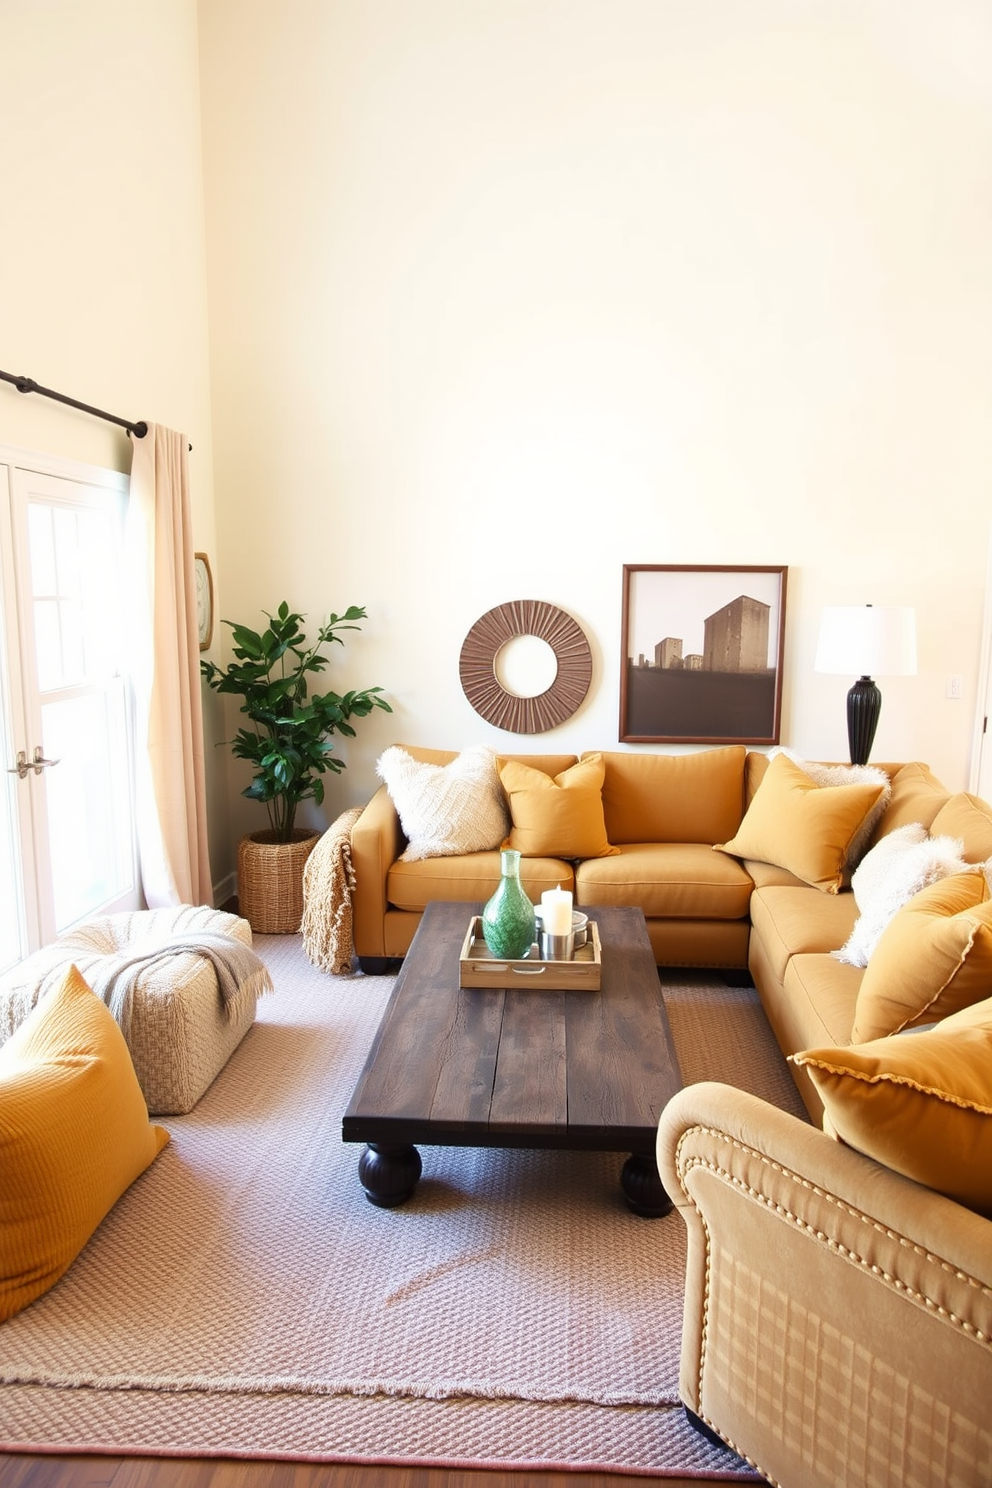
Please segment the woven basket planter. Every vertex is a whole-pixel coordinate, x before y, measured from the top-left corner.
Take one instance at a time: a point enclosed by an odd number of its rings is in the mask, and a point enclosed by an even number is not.
[[[303,911],[303,872],[307,859],[319,839],[319,832],[296,828],[289,843],[277,842],[271,830],[249,834],[240,840],[238,855],[238,898],[240,915],[247,920],[254,932],[265,934],[294,934],[300,930]]]

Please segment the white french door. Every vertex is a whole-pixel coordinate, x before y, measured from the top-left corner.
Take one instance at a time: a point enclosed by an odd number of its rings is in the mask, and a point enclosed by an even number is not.
[[[0,454],[0,547],[3,556],[0,661],[3,749],[0,819],[6,848],[0,868],[0,972],[77,922],[96,913],[140,906],[134,831],[132,713],[124,658],[127,620],[122,604],[123,530],[128,481],[120,473],[82,468],[58,473]]]

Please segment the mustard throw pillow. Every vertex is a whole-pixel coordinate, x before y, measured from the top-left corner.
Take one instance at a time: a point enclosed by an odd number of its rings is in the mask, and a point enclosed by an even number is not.
[[[931,1030],[896,1035],[849,1047],[816,1049],[791,1055],[792,1062],[805,1068],[825,1103],[824,1129],[883,1164],[992,1218],[992,998],[948,1017]]]
[[[620,850],[609,843],[605,826],[602,793],[605,770],[602,754],[592,754],[552,778],[541,771],[515,761],[503,761],[500,766],[500,777],[509,801],[512,829],[502,846],[518,850],[525,856],[545,856],[578,859],[594,858],[617,854]]]
[[[734,856],[768,863],[783,869],[824,892],[835,893],[841,888],[851,847],[867,817],[886,788],[878,783],[821,786],[783,753],[772,758],[734,839],[716,848]]]
[[[61,983],[41,1000],[0,1051],[0,1321],[9,1318],[50,1288],[65,1272],[114,1203],[170,1140],[164,1128],[151,1124],[125,1040],[111,1013],[72,966]]]
[[[985,998],[992,987],[992,901],[984,874],[978,871],[953,874],[921,890],[891,919],[875,944],[859,988],[851,1042],[861,1043],[889,1035],[914,1024],[933,1022]]]

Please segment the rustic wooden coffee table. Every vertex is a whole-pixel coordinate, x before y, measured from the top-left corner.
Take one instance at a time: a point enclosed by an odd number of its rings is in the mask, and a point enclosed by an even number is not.
[[[657,1123],[664,1105],[682,1083],[654,957],[641,910],[632,908],[593,909],[602,947],[601,989],[566,991],[459,987],[459,953],[470,918],[482,905],[434,902],[428,906],[404,963],[342,1123],[343,1141],[368,1143],[359,1161],[359,1178],[371,1203],[392,1208],[411,1197],[422,1170],[417,1145],[627,1151],[620,1182],[629,1207],[638,1215],[658,1218],[673,1207],[659,1180],[654,1153]]]

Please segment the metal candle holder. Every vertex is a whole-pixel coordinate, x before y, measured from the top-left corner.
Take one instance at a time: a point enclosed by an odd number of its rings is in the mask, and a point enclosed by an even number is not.
[[[563,934],[550,934],[542,928],[539,933],[539,939],[541,958],[546,961],[565,961],[574,959],[575,941],[575,936],[573,931]]]

